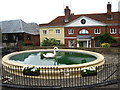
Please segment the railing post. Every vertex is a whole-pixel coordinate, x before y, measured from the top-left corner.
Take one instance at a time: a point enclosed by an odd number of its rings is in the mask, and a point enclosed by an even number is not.
[[[116,70],[117,68],[116,77],[118,81],[118,90],[120,90],[120,63],[116,64]]]

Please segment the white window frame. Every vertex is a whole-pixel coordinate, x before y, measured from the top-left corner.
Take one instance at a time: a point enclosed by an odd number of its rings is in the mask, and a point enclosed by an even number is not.
[[[116,34],[116,28],[110,28],[110,34]]]
[[[83,29],[79,31],[79,34],[89,34],[89,31],[85,29]]]
[[[56,34],[60,34],[60,32],[61,34],[60,29],[56,29],[55,33],[56,31]]]
[[[42,34],[46,35],[47,34],[47,30],[44,30],[43,29]]]
[[[94,30],[94,34],[100,34],[101,33],[101,29],[97,28],[95,29]]]
[[[68,34],[74,34],[74,29],[68,29]]]
[[[68,43],[68,47],[73,48],[74,48],[75,40],[69,40]]]

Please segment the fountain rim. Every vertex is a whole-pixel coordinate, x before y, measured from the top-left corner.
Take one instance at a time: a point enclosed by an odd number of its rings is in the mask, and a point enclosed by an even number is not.
[[[84,53],[90,55],[95,56],[97,59],[93,61],[81,64],[75,64],[69,65],[65,65],[51,66],[46,66],[34,65],[22,64],[17,62],[13,62],[9,60],[10,58],[11,57],[18,54],[31,52],[35,52],[48,51],[53,51],[53,49],[39,49],[35,50],[27,50],[23,51],[15,52],[5,55],[2,59],[2,64],[5,66],[18,66],[22,67],[31,66],[39,67],[54,68],[70,68],[77,67],[75,68],[80,67],[95,66],[99,66],[103,64],[104,64],[105,60],[104,61],[104,56],[102,54],[95,52],[83,50],[80,50],[76,49],[78,50],[74,49],[58,49],[57,51],[71,52]]]

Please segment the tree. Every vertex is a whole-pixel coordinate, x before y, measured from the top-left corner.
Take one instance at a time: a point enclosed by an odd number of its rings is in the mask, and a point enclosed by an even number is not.
[[[115,38],[111,36],[106,32],[105,33],[95,37],[94,40],[99,41],[101,43],[116,43],[117,42]]]
[[[60,45],[59,43],[56,39],[52,38],[45,38],[42,43],[42,46],[49,46]]]

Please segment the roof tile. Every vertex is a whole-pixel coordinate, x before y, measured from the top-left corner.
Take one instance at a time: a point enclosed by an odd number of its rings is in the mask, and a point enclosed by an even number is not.
[[[78,18],[82,16],[85,16],[90,18],[104,23],[107,24],[119,23],[120,19],[120,12],[112,12],[112,19],[108,19],[107,17],[107,13],[103,13],[89,14],[83,14],[75,15],[71,15],[69,19],[69,22],[64,22],[65,18],[65,16],[59,16],[47,24],[39,24],[40,27],[44,27],[53,26],[62,26],[69,23]]]

